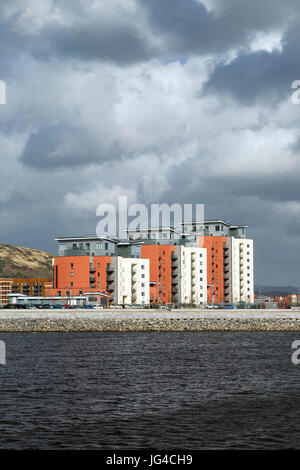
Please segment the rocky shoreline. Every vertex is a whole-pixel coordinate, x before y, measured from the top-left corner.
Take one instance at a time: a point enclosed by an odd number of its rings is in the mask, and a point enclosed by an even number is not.
[[[155,331],[244,331],[300,331],[300,319],[286,318],[248,318],[239,319],[235,318],[205,318],[177,319],[171,318],[160,319],[156,318],[150,319],[105,319],[101,318],[97,319],[53,319],[45,318],[33,319],[29,318],[11,319],[0,319],[0,332],[99,332],[104,331],[109,332]]]

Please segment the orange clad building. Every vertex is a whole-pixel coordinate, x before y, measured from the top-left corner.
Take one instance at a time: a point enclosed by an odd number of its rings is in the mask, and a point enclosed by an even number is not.
[[[86,292],[101,292],[106,293],[109,291],[109,287],[107,277],[107,267],[111,262],[111,256],[96,256],[92,257],[86,256],[66,256],[64,257],[57,257],[54,259],[53,274],[53,288],[46,288],[46,296],[58,295],[61,296],[78,295],[82,295]]]
[[[227,264],[227,241],[225,236],[202,236],[204,237],[199,237],[198,242],[199,247],[206,248],[207,252],[207,300],[209,304],[217,304],[225,302],[225,293],[224,288],[227,287],[227,273],[224,271],[228,269],[223,263]],[[227,288],[226,293],[227,295]]]
[[[174,269],[172,265],[172,254],[175,250],[175,245],[154,245],[146,244],[141,246],[141,258],[149,259],[150,263],[150,303],[159,303],[168,304],[172,303],[172,276]]]

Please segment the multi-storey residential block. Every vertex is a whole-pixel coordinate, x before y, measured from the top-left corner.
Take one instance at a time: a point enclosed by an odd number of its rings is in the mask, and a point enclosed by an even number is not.
[[[150,266],[150,299],[151,303],[157,303],[172,304],[172,289],[175,289],[174,285],[175,280],[178,276],[178,272],[173,264],[175,247],[174,245],[148,244],[141,245],[141,257],[149,260]]]
[[[239,302],[254,303],[254,291],[253,268],[253,240],[230,237],[228,241],[231,267],[230,272],[231,279],[230,280],[231,284],[230,301],[235,304]]]
[[[58,257],[53,260],[53,287],[47,290],[46,295],[71,296],[75,296],[84,295],[88,292],[97,292],[110,294],[110,304],[145,304],[149,303],[149,261],[136,258],[125,258],[117,256],[86,256],[82,254],[78,256],[62,256]]]
[[[9,303],[9,294],[16,293],[31,296],[41,296],[45,295],[46,290],[52,283],[51,279],[42,279],[26,278],[22,279],[6,278],[2,278],[0,281],[0,305],[5,305]]]
[[[184,223],[182,232],[170,227],[128,230],[128,240],[119,240],[115,238],[94,236],[82,237],[57,238],[59,246],[59,257],[55,258],[53,266],[53,293],[60,295],[83,295],[86,291],[107,293],[110,297],[110,303],[119,304],[144,304],[151,303],[204,305],[209,304],[226,304],[244,302],[253,303],[253,241],[245,238],[246,226],[229,224],[221,220],[209,220],[200,224],[194,222]]]
[[[190,238],[197,237],[198,241],[198,246],[206,248],[207,252],[207,263],[208,303],[215,303],[236,304],[240,302],[254,303],[253,256],[253,240],[245,238],[246,225],[232,225],[220,220],[211,220],[205,221],[201,224],[192,222],[183,224],[183,234]]]
[[[108,281],[109,282],[108,291],[111,295],[112,304],[118,305],[145,304],[149,304],[150,300],[149,283],[149,259],[125,258],[121,257],[117,257],[112,257],[111,263],[108,269],[109,276]]]
[[[172,298],[174,303],[185,304],[191,304],[197,306],[204,306],[207,302],[207,270],[206,249],[194,247],[176,246],[173,257],[173,262],[178,268],[178,275],[173,279],[172,290],[172,294],[175,287],[174,294]]]

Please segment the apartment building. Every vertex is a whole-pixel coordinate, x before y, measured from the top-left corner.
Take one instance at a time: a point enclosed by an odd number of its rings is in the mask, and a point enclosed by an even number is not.
[[[48,286],[52,284],[51,279],[45,279],[26,278],[22,279],[6,278],[2,278],[0,281],[0,305],[5,305],[9,303],[9,294],[16,293],[31,296],[44,296],[46,290]]]
[[[149,303],[202,305],[208,304],[254,303],[253,256],[253,241],[246,238],[246,225],[232,225],[220,219],[204,221],[200,224],[193,222],[184,223],[181,232],[171,227],[162,227],[147,229],[128,229],[128,240],[120,240],[115,238],[94,236],[78,237],[57,237],[59,256],[53,261],[53,294],[62,295],[83,295],[86,291],[108,293],[111,304],[145,304]]]
[[[110,304],[144,304],[149,303],[149,261],[136,258],[125,258],[118,256],[88,256],[81,254],[77,256],[59,256],[53,260],[53,286],[45,291],[48,296],[79,296],[87,293],[98,292],[110,294]]]
[[[230,237],[228,241],[228,249],[230,256],[231,269],[230,270],[230,280],[231,288],[230,297],[230,302],[235,304],[241,302],[254,303],[254,289],[253,266],[253,240]]]
[[[113,305],[128,305],[137,304],[141,305],[150,303],[149,278],[149,259],[125,258],[118,256],[112,258],[109,266],[108,291],[111,295],[111,300]]]
[[[147,244],[147,243],[141,246],[141,258],[149,260],[149,265],[150,277],[149,281],[150,291],[150,303],[156,303],[171,304],[173,300],[172,288],[175,292],[175,281],[179,275],[174,264],[174,258],[175,246],[167,244]]]
[[[0,307],[9,303],[9,299],[8,295],[12,293],[12,289],[13,279],[8,279],[2,278],[4,279],[0,279]]]
[[[173,265],[178,271],[172,280],[172,293],[174,293],[172,299],[174,303],[185,304],[191,304],[197,306],[204,306],[207,302],[207,268],[206,249],[194,247],[176,246],[173,256]]]
[[[193,222],[183,224],[183,233],[185,237],[192,239],[197,238],[198,242],[198,246],[206,248],[207,254],[207,300],[209,304],[236,304],[240,302],[254,303],[254,281],[253,244],[253,240],[246,238],[246,225],[233,225],[218,219],[214,220],[207,220],[200,224]]]

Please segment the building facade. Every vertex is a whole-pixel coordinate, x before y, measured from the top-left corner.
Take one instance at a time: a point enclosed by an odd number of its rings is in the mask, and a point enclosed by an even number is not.
[[[170,304],[203,306],[207,304],[237,304],[241,302],[250,303],[254,302],[253,251],[253,241],[246,238],[246,225],[230,225],[222,220],[209,220],[200,224],[192,222],[184,223],[181,231],[168,227],[128,230],[128,240],[120,240],[115,238],[91,236],[83,237],[57,237],[59,256],[53,260],[53,287],[47,290],[47,294],[60,296],[82,295],[88,291],[98,291],[109,294],[111,304]]]
[[[47,288],[52,284],[52,280],[44,278],[44,279],[27,278],[22,279],[6,278],[2,278],[0,281],[0,305],[7,305],[9,302],[9,294],[17,293],[29,296],[44,296]]]

